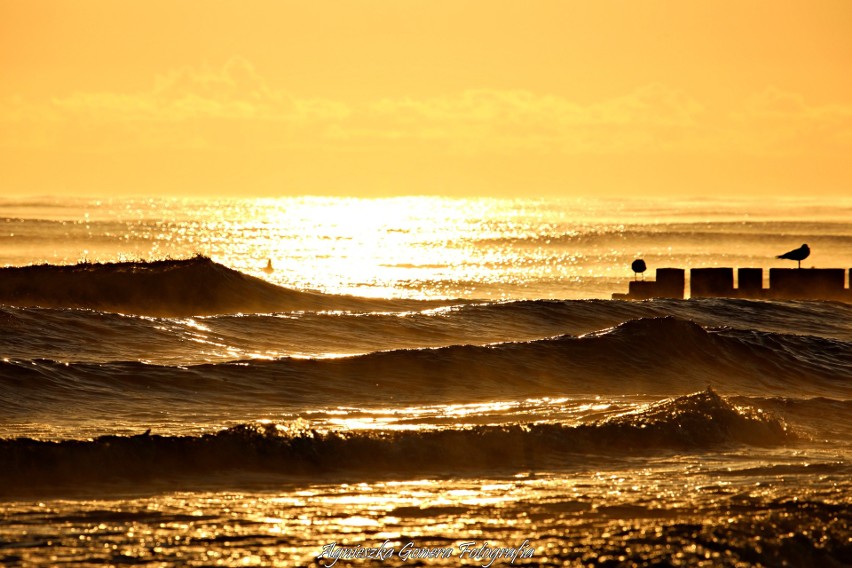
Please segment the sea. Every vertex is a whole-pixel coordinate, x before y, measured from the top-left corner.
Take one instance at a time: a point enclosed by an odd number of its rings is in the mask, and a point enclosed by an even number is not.
[[[6,566],[852,566],[852,304],[835,301],[780,301],[715,298],[612,300],[635,279],[653,279],[657,267],[796,267],[776,256],[807,243],[812,251],[801,267],[852,267],[852,198],[506,199],[421,197],[353,198],[307,196],[257,199],[0,197],[0,330],[0,564]],[[641,257],[649,270],[635,275],[629,267]]]

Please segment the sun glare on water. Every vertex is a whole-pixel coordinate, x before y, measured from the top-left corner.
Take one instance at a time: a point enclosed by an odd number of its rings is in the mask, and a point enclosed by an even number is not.
[[[622,277],[621,258],[625,253],[608,240],[610,235],[618,239],[625,227],[624,204],[591,200],[507,200],[483,198],[471,199],[429,197],[362,198],[305,197],[249,200],[213,200],[199,203],[199,207],[185,206],[184,219],[175,218],[173,235],[161,234],[153,250],[159,254],[202,253],[229,267],[289,288],[366,297],[423,299],[434,298],[483,298],[552,297],[567,285],[576,287],[592,279]],[[584,240],[586,234],[605,236],[601,242]],[[610,286],[590,294],[609,293]],[[634,211],[627,218],[645,215]]]
[[[477,229],[469,223],[469,209],[455,207],[445,200],[409,198],[387,199],[308,199],[292,201],[263,200],[257,205],[266,212],[262,215],[267,234],[258,236],[268,248],[269,255],[276,272],[271,275],[271,279],[287,278],[288,283],[317,288],[326,293],[380,297],[397,296],[399,283],[415,285],[419,279],[434,279],[434,272],[458,275],[464,272],[469,256],[465,241],[465,234]],[[300,273],[311,280],[299,283]],[[287,275],[278,275],[279,270]]]
[[[533,199],[449,198],[420,196],[388,198],[301,197],[269,198],[63,200],[44,204],[38,209],[7,207],[7,229],[14,237],[16,247],[0,251],[3,264],[103,262],[181,258],[202,254],[225,266],[290,289],[377,298],[446,299],[610,298],[611,292],[621,290],[633,275],[628,268],[634,258],[645,258],[650,270],[660,267],[750,266],[767,268],[779,265],[774,256],[800,242],[807,233],[813,248],[812,261],[819,267],[847,261],[849,203],[789,201],[769,206],[762,202],[725,200],[641,201],[594,199]],[[813,221],[805,227],[800,220],[803,209]],[[49,223],[30,223],[32,216]]]

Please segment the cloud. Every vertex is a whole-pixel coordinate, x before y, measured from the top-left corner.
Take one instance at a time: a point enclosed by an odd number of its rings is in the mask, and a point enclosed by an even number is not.
[[[150,89],[134,93],[78,92],[41,101],[12,97],[0,100],[0,146],[7,148],[84,148],[107,152],[141,148],[238,149],[242,151],[296,148],[359,150],[384,150],[408,147],[440,153],[477,154],[537,153],[578,155],[719,153],[776,154],[847,150],[852,140],[852,105],[810,105],[801,95],[770,87],[746,100],[738,109],[714,109],[677,88],[654,83],[602,100],[582,103],[563,96],[520,90],[476,89],[434,97],[397,97],[356,104],[347,101],[305,97],[271,87],[250,62],[236,57],[219,66],[183,67],[156,78]]]
[[[775,87],[767,87],[764,91],[754,94],[746,100],[741,110],[731,113],[732,128],[743,133],[740,139],[743,151],[759,153],[784,154],[847,149],[852,139],[852,105],[830,104],[817,105],[809,104],[801,94],[781,90]]]
[[[381,100],[371,105],[366,114],[350,133],[352,137],[361,136],[398,139],[408,138],[426,141],[446,141],[456,150],[474,151],[510,151],[521,149],[548,151],[605,151],[659,147],[665,143],[667,131],[694,128],[703,109],[702,105],[680,92],[654,83],[627,95],[591,104],[583,105],[559,96],[535,93],[523,90],[469,90],[457,95],[424,99],[406,98]]]
[[[317,99],[297,99],[285,92],[270,89],[251,64],[241,59],[232,59],[220,68],[203,67],[199,69],[187,67],[173,71],[156,79],[154,88],[150,91],[132,94],[94,93],[79,93],[52,101],[55,106],[72,114],[89,116],[92,120],[179,121],[201,119],[302,121],[333,120],[344,118],[349,112],[346,105],[333,101]]]
[[[460,122],[504,124],[580,126],[609,126],[621,124],[649,124],[682,125],[693,124],[695,115],[701,112],[703,106],[679,92],[658,84],[642,87],[629,95],[585,106],[570,101],[562,97],[550,95],[540,95],[524,90],[499,91],[495,90],[471,90],[454,97],[442,97],[430,99],[385,99],[373,105],[372,110],[377,114],[398,116],[412,120],[418,117],[435,122]]]
[[[156,78],[152,89],[136,93],[78,92],[44,101],[27,101],[19,97],[0,100],[0,125],[4,126],[0,144],[5,147],[63,147],[103,150],[137,148],[222,148],[254,142],[261,145],[288,143],[347,117],[351,111],[345,103],[317,98],[298,98],[287,92],[270,88],[249,62],[241,59],[232,59],[220,67],[181,68]]]

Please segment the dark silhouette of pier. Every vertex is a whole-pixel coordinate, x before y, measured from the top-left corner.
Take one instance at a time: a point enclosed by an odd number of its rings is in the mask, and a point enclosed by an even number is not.
[[[852,283],[852,269],[832,268],[810,269],[788,268],[770,268],[768,287],[764,287],[763,268],[737,268],[735,281],[735,268],[721,267],[717,268],[690,268],[689,296],[693,298],[709,297],[784,300],[832,300],[852,303],[852,290],[847,282]],[[685,269],[675,268],[658,268],[656,272],[656,280],[630,281],[628,293],[613,293],[613,299],[641,300],[655,298],[672,298],[683,299],[685,295]]]

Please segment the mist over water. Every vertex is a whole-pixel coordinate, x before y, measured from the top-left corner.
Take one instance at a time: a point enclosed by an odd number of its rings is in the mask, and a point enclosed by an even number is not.
[[[0,265],[35,267],[0,271],[0,558],[2,564],[319,565],[324,545],[390,547],[389,565],[410,565],[400,553],[407,543],[422,549],[452,548],[452,558],[422,560],[424,565],[458,565],[461,542],[520,548],[526,540],[534,554],[516,565],[763,565],[838,566],[852,563],[850,516],[852,437],[852,305],[837,302],[716,299],[611,301],[610,293],[626,291],[632,259],[645,258],[649,278],[658,267],[793,267],[774,256],[808,242],[813,252],[803,266],[852,268],[852,201],[748,201],[463,200],[422,197],[378,200],[311,198],[267,200],[0,200]]]

